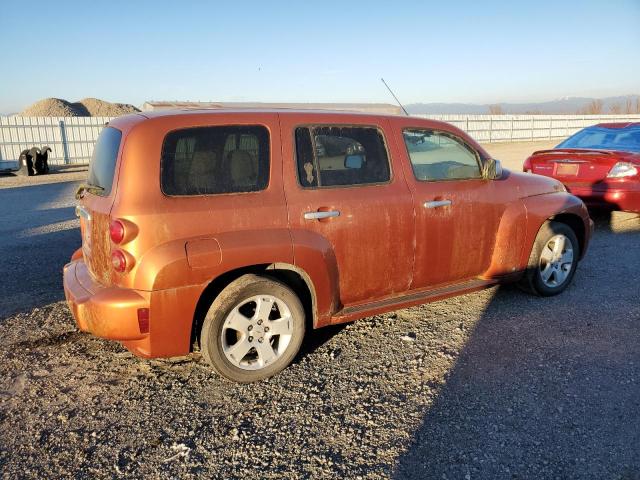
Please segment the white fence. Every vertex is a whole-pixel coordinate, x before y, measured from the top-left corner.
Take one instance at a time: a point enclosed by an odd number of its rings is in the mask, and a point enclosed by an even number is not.
[[[585,127],[600,123],[627,122],[640,122],[640,114],[606,115],[461,115],[443,114],[441,115],[415,115],[421,117],[444,121],[452,124],[468,133],[479,142],[507,142],[536,141],[548,139],[560,139],[568,137]]]
[[[0,160],[17,160],[22,150],[34,147],[50,146],[52,151],[49,157],[52,164],[86,164],[90,161],[96,139],[102,128],[112,118],[108,117],[0,117]],[[496,142],[529,141],[564,138],[587,126],[599,123],[640,121],[640,114],[631,115],[416,115],[416,116],[448,122],[467,132],[479,142]]]
[[[89,164],[95,142],[105,123],[109,121],[111,117],[15,117],[0,117],[0,160],[18,160],[21,151],[35,147],[49,146],[53,150],[49,155],[49,162],[53,164]]]

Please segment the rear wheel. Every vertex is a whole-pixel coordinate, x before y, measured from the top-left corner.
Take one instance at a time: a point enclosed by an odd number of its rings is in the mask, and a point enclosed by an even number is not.
[[[295,293],[287,286],[273,279],[252,275],[244,275],[226,287],[212,304],[205,318],[201,332],[201,350],[204,357],[215,370],[230,380],[247,383],[270,377],[285,368],[293,359],[297,353],[304,337],[305,323],[304,308]]]
[[[571,282],[577,267],[579,252],[579,245],[575,232],[567,225],[559,222],[547,221],[540,229],[533,246],[527,270],[521,284],[526,290],[541,296],[552,296],[563,292]]]

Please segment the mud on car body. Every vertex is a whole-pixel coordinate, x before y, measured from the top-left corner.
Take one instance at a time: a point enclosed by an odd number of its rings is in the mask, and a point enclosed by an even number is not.
[[[509,282],[516,282],[542,297],[560,293],[568,286],[589,243],[592,225],[583,202],[571,194],[555,179],[506,171],[467,135],[449,124],[416,118],[362,114],[281,110],[191,111],[138,113],[113,120],[103,131],[96,146],[87,183],[78,191],[82,246],[63,270],[66,297],[80,329],[119,342],[137,355],[148,357],[184,356],[196,345],[214,369],[234,381],[248,382],[271,376],[286,367],[296,355],[306,331]]]

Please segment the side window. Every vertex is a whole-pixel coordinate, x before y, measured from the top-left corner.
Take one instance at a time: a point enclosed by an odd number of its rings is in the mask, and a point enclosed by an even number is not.
[[[199,127],[173,131],[166,136],[163,145],[161,161],[161,177],[162,191],[168,195],[201,195],[258,191],[266,188],[269,177],[269,134],[266,128],[261,126],[219,126],[214,127]]]
[[[404,141],[409,155],[413,170],[416,179],[422,181],[431,181],[482,178],[478,155],[469,147],[457,138],[447,133],[428,130],[409,129],[403,131]]]
[[[390,181],[390,170],[387,152],[382,134],[376,127],[330,126],[298,127],[295,131],[297,159],[298,177],[301,185],[306,188],[314,188],[382,183]]]

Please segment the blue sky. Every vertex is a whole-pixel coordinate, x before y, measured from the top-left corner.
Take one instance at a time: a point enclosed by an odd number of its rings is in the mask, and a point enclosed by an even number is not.
[[[305,102],[394,102],[379,80],[383,75],[403,102],[460,102],[537,101],[569,96],[604,96],[640,93],[640,0],[560,1],[355,2],[313,1],[282,2],[128,1],[65,1],[47,2],[2,0],[0,7],[0,113],[16,112],[40,98],[59,97],[74,101],[88,96],[140,105],[146,100],[284,101]]]

